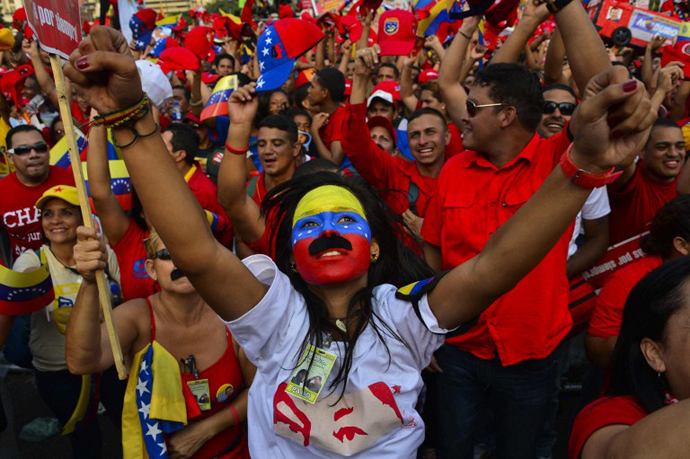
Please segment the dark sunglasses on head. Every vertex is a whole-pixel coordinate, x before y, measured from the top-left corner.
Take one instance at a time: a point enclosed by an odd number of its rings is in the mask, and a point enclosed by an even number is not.
[[[32,145],[21,145],[8,150],[7,149],[8,153],[16,155],[21,156],[29,154],[33,149],[38,153],[46,153],[49,149],[48,145],[44,142],[40,142]]]
[[[493,107],[505,106],[510,105],[505,103],[498,103],[484,104],[478,105],[473,101],[468,99],[466,102],[466,109],[469,117],[473,117],[477,115],[478,110],[482,108]]]
[[[167,248],[156,252],[153,255],[152,260],[158,259],[165,260],[171,260],[172,258]]]
[[[562,103],[558,103],[551,101],[544,102],[543,111],[544,114],[551,114],[555,112],[556,108],[558,108],[561,114],[568,116],[572,115],[576,107],[576,104],[564,102]]]

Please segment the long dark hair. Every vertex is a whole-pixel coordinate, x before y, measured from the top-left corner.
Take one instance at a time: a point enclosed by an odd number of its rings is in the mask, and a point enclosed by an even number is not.
[[[268,221],[277,224],[270,231],[270,242],[275,248],[275,258],[278,268],[288,276],[294,288],[304,297],[309,317],[309,326],[297,357],[301,356],[308,345],[322,346],[324,334],[328,333],[344,338],[343,363],[330,387],[333,391],[342,382],[341,398],[345,392],[352,363],[354,346],[358,338],[369,324],[387,348],[385,334],[406,344],[375,312],[373,292],[374,288],[387,283],[399,287],[434,275],[431,269],[416,253],[402,243],[404,223],[376,194],[366,183],[359,179],[343,177],[333,172],[316,172],[277,186],[268,193],[262,205],[262,214],[269,216]],[[335,185],[349,190],[362,204],[374,239],[378,242],[380,249],[378,260],[369,267],[367,285],[356,293],[349,302],[347,317],[359,314],[357,329],[348,335],[343,334],[333,324],[323,300],[313,293],[299,274],[292,269],[292,248],[290,244],[294,212],[301,198],[311,190],[326,185]]]
[[[641,247],[646,254],[654,256],[659,256],[666,260],[670,258],[674,251],[674,247],[673,242],[676,237],[681,237],[687,241],[690,241],[690,195],[681,195],[666,203],[658,212],[652,221],[649,234],[644,237],[641,242]]]
[[[664,407],[664,392],[667,388],[665,382],[647,362],[640,348],[641,339],[648,338],[660,342],[664,336],[669,318],[679,311],[685,303],[686,299],[683,291],[690,276],[690,257],[684,257],[665,263],[642,278],[630,293],[626,302],[621,327],[612,358],[611,372],[612,377],[608,395],[633,395],[650,413]]]

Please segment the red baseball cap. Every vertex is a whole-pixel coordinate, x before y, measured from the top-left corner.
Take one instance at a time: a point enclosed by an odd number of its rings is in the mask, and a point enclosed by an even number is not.
[[[409,55],[415,47],[418,21],[414,14],[408,11],[398,9],[390,10],[382,14],[379,20],[379,32],[378,41],[381,51],[381,56],[396,55]]]
[[[367,101],[367,106],[369,106],[375,98],[380,98],[391,104],[397,101],[401,101],[400,86],[399,82],[391,81],[385,81],[376,85],[372,93],[369,97]]]
[[[382,127],[388,131],[391,135],[393,140],[394,145],[397,145],[397,135],[394,126],[388,118],[381,116],[375,116],[368,119],[367,124],[370,130],[376,127]]]
[[[418,78],[418,82],[421,83],[425,83],[429,81],[436,80],[438,79],[439,75],[437,70],[431,69],[426,69],[419,74]]]
[[[316,72],[316,68],[307,68],[307,69],[300,71],[295,82],[295,87],[299,88],[300,87],[305,84],[310,83],[314,76]]]
[[[134,15],[135,16],[142,20],[147,29],[151,30],[155,29],[156,25],[156,21],[158,17],[158,13],[152,9],[148,8],[137,11]]]

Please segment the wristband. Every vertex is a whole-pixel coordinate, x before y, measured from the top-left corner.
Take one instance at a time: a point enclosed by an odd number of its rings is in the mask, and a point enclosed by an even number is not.
[[[229,408],[231,411],[233,415],[234,419],[233,426],[237,425],[237,424],[239,420],[237,412],[235,408],[232,404],[229,404]]]
[[[546,4],[547,8],[551,14],[554,14],[562,9],[569,4],[572,0],[546,0]]]
[[[246,154],[249,150],[249,145],[245,148],[241,150],[239,150],[232,148],[226,141],[225,147],[226,151],[227,151],[232,154],[237,155],[246,155]]]
[[[469,36],[460,29],[459,28],[458,33],[468,40],[472,40],[470,39],[473,37]]]
[[[195,107],[203,104],[203,100],[201,99],[197,100],[199,101],[190,101],[190,105]]]
[[[572,143],[565,153],[561,156],[560,166],[566,176],[570,179],[572,183],[584,188],[599,188],[614,182],[622,173],[622,171],[614,173],[615,167],[602,174],[594,174],[581,169],[572,162],[571,155]]]

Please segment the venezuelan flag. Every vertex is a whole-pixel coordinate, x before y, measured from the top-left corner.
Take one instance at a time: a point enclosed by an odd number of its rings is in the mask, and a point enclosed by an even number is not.
[[[685,54],[690,55],[690,22],[683,22],[676,40],[675,48],[684,53]]]
[[[420,10],[425,8],[431,4],[436,3],[436,0],[418,0],[414,5],[415,10]]]
[[[183,428],[187,423],[187,413],[183,390],[183,385],[177,360],[157,342],[153,341],[135,355],[125,395],[122,423],[123,458],[128,459],[142,459],[151,458],[164,459],[168,458],[164,435],[173,433]]]
[[[438,31],[441,25],[446,22],[454,22],[450,19],[445,0],[438,0],[434,3],[430,3],[421,9],[421,16],[423,17],[419,22],[417,32],[417,36],[424,37],[435,35]]]
[[[120,159],[109,159],[109,168],[111,180],[111,188],[120,203],[122,208],[126,211],[131,208],[131,200],[132,186],[130,177],[124,161]],[[82,170],[87,192],[90,196],[87,167],[87,163],[82,163]]]
[[[219,8],[219,13],[220,11],[221,16],[225,16],[230,18],[232,20],[237,24],[241,24],[241,19],[237,16],[226,12],[221,8]]]
[[[226,115],[228,114],[227,103],[228,100],[233,91],[238,87],[238,80],[237,75],[231,75],[224,77],[218,81],[206,105],[201,114],[200,118],[202,121],[209,118]]]
[[[156,21],[156,26],[173,26],[177,24],[179,20],[180,16],[181,15],[174,15],[172,16],[168,16]]]
[[[204,209],[205,215],[206,213],[207,220],[213,232],[222,232],[226,230],[230,225],[230,223],[228,219],[220,216],[217,214],[208,210]]]
[[[54,165],[67,168],[71,165],[69,157],[69,148],[68,146],[67,137],[65,136],[57,142],[50,152],[50,165]],[[88,146],[88,140],[81,131],[75,129],[75,134],[77,138],[77,144],[80,156],[85,151]]]
[[[678,123],[680,124],[683,133],[686,147],[686,150],[690,149],[690,118],[687,118]]]
[[[7,315],[21,315],[37,311],[49,305],[54,299],[54,294],[52,281],[46,265],[42,265],[39,269],[29,272],[24,273],[10,270],[10,269],[0,265],[0,314]]]

